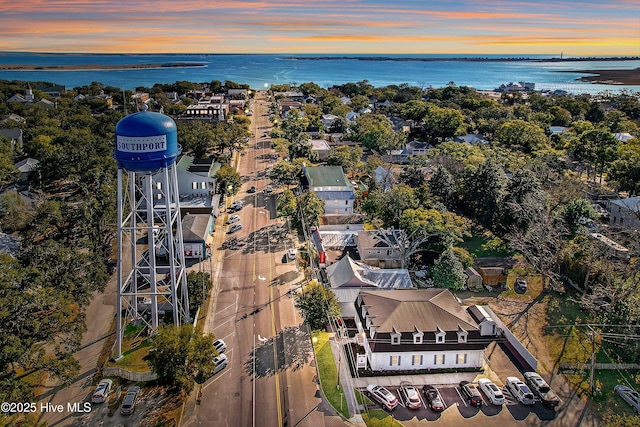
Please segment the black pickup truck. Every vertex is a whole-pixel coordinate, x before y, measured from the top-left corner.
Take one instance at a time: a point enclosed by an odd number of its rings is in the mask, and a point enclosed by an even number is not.
[[[545,380],[540,375],[535,372],[525,372],[524,375],[525,380],[534,394],[541,400],[542,404],[550,408],[554,408],[559,405],[561,401],[554,391],[553,392]]]

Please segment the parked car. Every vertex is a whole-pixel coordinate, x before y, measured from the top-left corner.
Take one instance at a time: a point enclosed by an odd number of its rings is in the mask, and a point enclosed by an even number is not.
[[[107,399],[112,387],[113,383],[111,379],[102,379],[98,384],[96,388],[93,393],[91,403],[104,403]]]
[[[287,256],[289,260],[295,260],[296,258],[296,249],[292,248],[287,250]]]
[[[393,410],[398,404],[398,398],[385,388],[381,386],[375,384],[371,384],[366,387],[371,397],[379,403],[389,411]]]
[[[136,386],[130,386],[127,390],[120,409],[120,413],[124,415],[129,415],[134,413],[135,411],[137,401],[140,391],[140,387]]]
[[[640,414],[640,394],[630,387],[622,385],[616,385],[614,388],[614,392],[620,396],[626,403],[628,403],[637,414]]]
[[[214,357],[213,362],[215,366],[213,371],[213,375],[217,374],[219,372],[225,368],[228,364],[228,357],[224,354],[219,354],[218,356]]]
[[[214,341],[213,345],[216,350],[219,354],[224,353],[225,350],[226,352],[227,346],[224,340],[220,339],[217,339],[219,340]]]
[[[227,233],[227,234],[231,234],[243,228],[241,224],[233,224],[229,229]]]
[[[525,372],[523,375],[526,382],[533,393],[538,396],[544,405],[550,408],[554,408],[560,404],[560,400],[556,393],[552,391],[550,387],[544,379],[536,372]]]
[[[255,186],[251,186],[248,190],[247,192],[250,193],[254,193],[256,192],[256,188]]]
[[[233,215],[227,219],[227,224],[231,224],[237,222],[239,222],[241,219],[239,215]]]
[[[515,283],[515,290],[523,292],[526,292],[528,288],[527,281],[521,278],[518,278]]]
[[[404,381],[400,383],[399,392],[402,396],[405,403],[408,408],[413,409],[418,409],[422,407],[422,401],[418,392],[414,386],[410,382]]]
[[[471,383],[467,381],[462,381],[459,385],[461,389],[462,396],[467,400],[469,404],[473,406],[478,407],[482,406],[483,400],[481,395],[476,385]]]
[[[422,391],[429,406],[433,411],[439,412],[444,410],[445,408],[444,402],[438,391],[434,386],[430,385],[423,385]]]
[[[535,399],[533,394],[529,387],[522,381],[516,377],[507,377],[506,382],[506,386],[510,393],[521,403],[527,405],[531,405],[535,404]]]
[[[478,381],[478,386],[483,392],[491,403],[499,406],[504,404],[505,402],[504,396],[499,388],[490,380],[486,378],[480,378]]]
[[[271,185],[267,185],[264,190],[265,193],[268,194],[273,192],[273,186]]]

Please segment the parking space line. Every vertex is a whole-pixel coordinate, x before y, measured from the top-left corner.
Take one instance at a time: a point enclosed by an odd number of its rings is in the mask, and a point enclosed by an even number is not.
[[[216,382],[225,375],[229,372],[231,372],[232,360],[232,359],[229,355],[228,358],[229,362],[227,366],[227,367],[222,374],[218,375],[216,374],[213,379],[209,382],[203,385],[201,389],[203,390],[210,385]],[[233,349],[232,348],[229,353],[233,353]]]
[[[462,395],[459,387],[455,387],[455,389],[461,400],[465,406],[466,407],[468,407],[466,400]]]

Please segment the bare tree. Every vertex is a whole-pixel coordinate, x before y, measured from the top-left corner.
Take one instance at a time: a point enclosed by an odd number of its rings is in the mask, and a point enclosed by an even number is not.
[[[419,232],[419,229],[414,230],[412,233],[408,234],[404,230],[398,229],[386,229],[378,228],[376,238],[384,243],[399,254],[400,262],[400,268],[405,269],[409,262],[412,255],[420,251],[420,247],[432,237],[440,235],[440,233],[423,234]]]
[[[542,276],[543,290],[550,286],[554,289],[562,289],[558,269],[560,258],[566,243],[563,237],[567,235],[568,231],[564,222],[557,214],[555,207],[551,204],[549,198],[543,193],[527,195],[521,203],[515,203],[511,206],[516,214],[527,226],[507,234],[506,238],[510,245],[521,253],[529,264]]]

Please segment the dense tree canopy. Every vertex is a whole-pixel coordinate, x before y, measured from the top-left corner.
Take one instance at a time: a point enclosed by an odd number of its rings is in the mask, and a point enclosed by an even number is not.
[[[341,309],[335,294],[330,290],[315,280],[313,280],[303,287],[302,291],[295,295],[295,307],[299,310],[305,322],[309,325],[312,330],[323,329],[329,323],[329,319],[333,319],[337,317],[341,314]]]
[[[190,324],[184,324],[179,326],[169,325],[163,325],[159,327],[151,342],[152,349],[149,353],[148,360],[153,372],[157,374],[162,382],[179,391],[187,393],[193,389],[195,379],[204,380],[210,377],[215,367],[212,359],[218,354],[213,345],[214,339],[213,335],[204,335]]]

